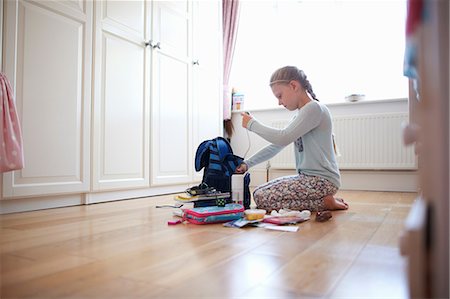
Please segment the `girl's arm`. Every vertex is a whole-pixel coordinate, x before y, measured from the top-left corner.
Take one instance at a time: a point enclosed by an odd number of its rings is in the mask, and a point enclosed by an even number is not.
[[[270,144],[260,150],[256,153],[246,160],[243,161],[248,167],[249,168],[261,163],[270,159],[280,152],[285,146],[283,146],[272,144]]]
[[[253,118],[248,121],[247,125],[247,129],[257,134],[266,140],[276,145],[283,146],[283,147],[291,143],[311,130],[318,126],[321,120],[322,112],[320,105],[316,102],[312,101],[299,110],[298,114],[285,129],[278,129],[266,126],[260,123]]]

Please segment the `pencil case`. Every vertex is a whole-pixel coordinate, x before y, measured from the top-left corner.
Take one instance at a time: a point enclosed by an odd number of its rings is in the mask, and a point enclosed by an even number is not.
[[[244,207],[240,204],[231,203],[224,206],[215,206],[201,207],[189,209],[184,209],[183,219],[191,223],[196,224],[206,224],[221,223],[236,220],[242,218],[244,215]]]

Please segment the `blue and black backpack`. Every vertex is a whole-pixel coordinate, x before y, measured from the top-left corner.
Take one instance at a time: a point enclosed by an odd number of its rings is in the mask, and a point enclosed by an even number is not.
[[[231,177],[237,167],[241,164],[244,159],[238,156],[234,155],[230,144],[224,137],[217,137],[216,138],[204,141],[198,146],[195,158],[195,170],[200,171],[204,168],[203,178],[201,185],[206,185],[214,188],[218,191],[231,193]],[[246,209],[250,207],[250,193],[249,189],[250,179],[250,175],[248,172],[244,177],[244,198],[243,202]],[[228,202],[232,202],[230,198]]]

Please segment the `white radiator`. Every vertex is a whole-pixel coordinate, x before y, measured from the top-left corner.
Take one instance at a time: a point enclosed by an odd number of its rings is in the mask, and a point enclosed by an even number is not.
[[[405,147],[402,143],[402,133],[401,126],[403,122],[408,122],[408,113],[393,113],[389,114],[378,114],[347,116],[339,116],[333,118],[333,129],[339,152],[337,159],[338,163],[340,169],[369,170],[413,170],[417,169],[417,160],[412,147]],[[276,156],[270,160],[270,167],[280,169],[291,169],[295,168],[295,161],[292,143]],[[277,128],[282,128],[287,125],[287,121],[274,121],[271,125]]]

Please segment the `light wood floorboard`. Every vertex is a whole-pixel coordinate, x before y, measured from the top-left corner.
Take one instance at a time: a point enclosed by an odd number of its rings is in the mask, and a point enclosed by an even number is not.
[[[174,204],[173,195],[161,196],[90,205],[4,215],[0,215],[0,271],[0,298],[407,298],[405,261],[398,249],[398,238],[416,194],[412,193],[342,191],[338,193],[351,205],[349,211],[336,211],[329,222],[319,223],[312,220],[299,225],[300,229],[297,233],[273,231],[257,228],[234,229],[224,227],[220,224],[210,225],[181,224],[174,226],[167,225],[167,221],[173,219],[171,208],[155,208],[161,204]]]

